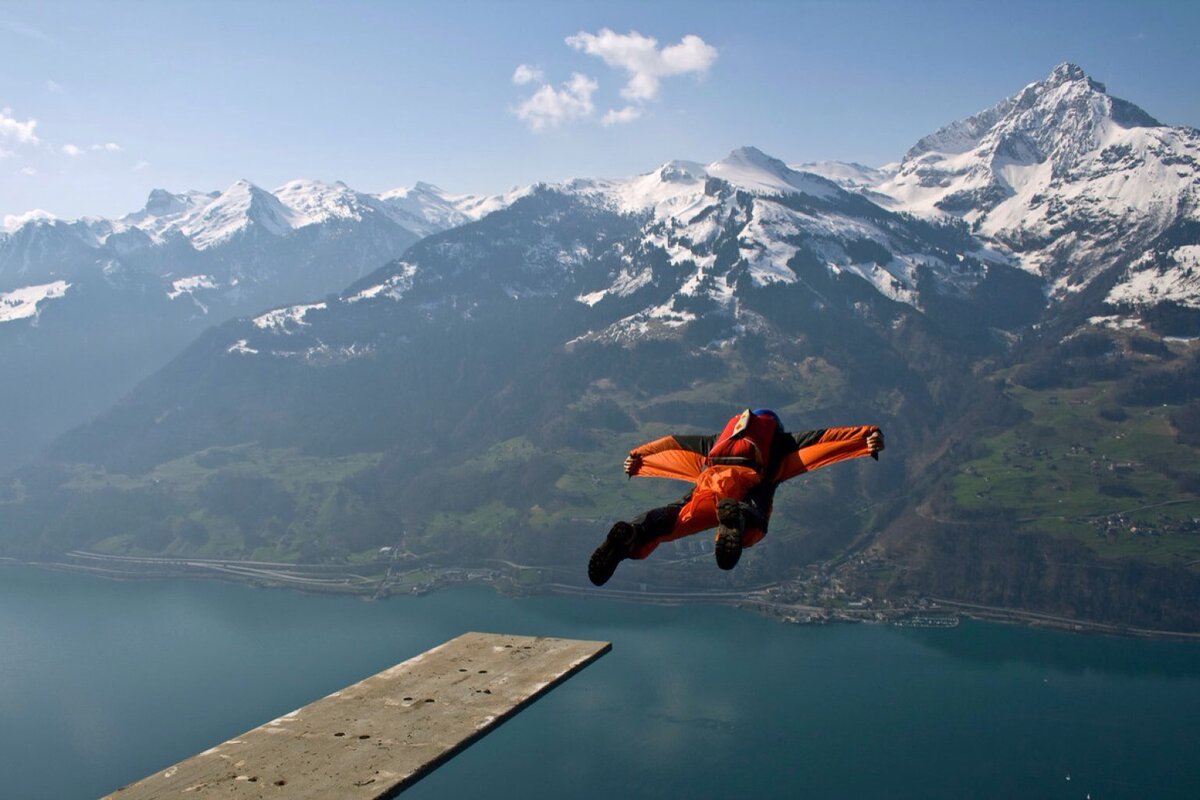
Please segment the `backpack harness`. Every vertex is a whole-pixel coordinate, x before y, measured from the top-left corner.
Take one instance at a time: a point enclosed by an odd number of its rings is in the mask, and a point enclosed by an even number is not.
[[[761,474],[766,467],[770,456],[772,443],[776,433],[781,427],[778,417],[771,411],[764,409],[753,411],[747,409],[729,420],[711,448],[704,462],[706,468],[719,465],[751,467]]]

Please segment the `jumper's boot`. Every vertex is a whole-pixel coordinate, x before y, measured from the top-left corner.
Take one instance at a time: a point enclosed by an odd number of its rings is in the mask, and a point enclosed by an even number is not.
[[[594,585],[601,586],[611,578],[620,562],[628,558],[636,539],[636,528],[628,522],[616,522],[609,531],[604,542],[592,553],[588,565],[588,577]]]
[[[717,505],[717,515],[719,523],[715,541],[715,556],[718,567],[724,570],[732,570],[739,561],[743,547],[742,540],[745,529],[746,519],[741,504],[734,500],[726,498],[719,501]]]

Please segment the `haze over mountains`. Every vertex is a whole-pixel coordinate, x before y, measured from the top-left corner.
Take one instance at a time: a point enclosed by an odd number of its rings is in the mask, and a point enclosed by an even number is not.
[[[51,439],[103,409],[172,356],[204,328],[235,316],[334,292],[396,256],[423,236],[475,219],[507,201],[501,198],[448,194],[426,183],[373,196],[354,191],[344,185],[296,180],[271,193],[243,180],[218,193],[152,191],[144,208],[116,220],[93,218],[65,221],[34,215],[0,234],[0,372],[24,377],[22,391],[7,394],[0,403],[0,431],[7,444],[0,456],[0,468],[11,468],[49,443]]]
[[[921,592],[1133,624],[1196,627],[1200,621],[1176,599],[1200,596],[1199,545],[1185,525],[1200,490],[1186,480],[1195,449],[1200,297],[1196,130],[1164,126],[1067,63],[992,108],[921,139],[898,164],[877,169],[830,163],[792,167],[749,146],[709,165],[675,160],[634,179],[584,179],[531,187],[504,198],[449,197],[429,187],[372,197],[342,186],[295,182],[270,193],[241,182],[220,195],[154,193],[145,210],[117,221],[27,222],[1,238],[0,359],[64,360],[31,381],[31,397],[57,397],[86,360],[111,379],[110,397],[141,375],[111,374],[96,353],[150,365],[210,321],[246,314],[211,329],[109,411],[55,443],[48,457],[0,490],[9,550],[47,554],[82,546],[112,553],[174,553],[312,560],[348,559],[389,545],[459,564],[495,557],[555,566],[581,564],[609,523],[662,496],[615,479],[623,453],[646,437],[681,428],[706,431],[746,404],[774,406],[792,429],[878,421],[890,434],[882,463],[833,469],[781,494],[771,535],[728,581],[784,580],[813,560],[857,556],[879,568],[846,574],[872,593]],[[1161,533],[1142,542],[1096,523],[1144,505]],[[652,574],[661,584],[700,585],[727,578],[691,562]],[[99,331],[126,341],[84,344]],[[1130,451],[1127,437],[1147,443],[1147,453]],[[1137,462],[1132,476],[1109,465]]]

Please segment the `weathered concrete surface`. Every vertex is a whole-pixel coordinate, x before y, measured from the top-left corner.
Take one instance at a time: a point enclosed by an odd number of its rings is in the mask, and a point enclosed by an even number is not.
[[[610,643],[481,633],[468,633],[106,796],[121,800],[149,798],[381,798],[393,796],[610,649]],[[550,757],[544,752],[530,758]]]

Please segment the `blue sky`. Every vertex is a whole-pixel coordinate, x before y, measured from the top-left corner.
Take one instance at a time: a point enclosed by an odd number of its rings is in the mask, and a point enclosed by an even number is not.
[[[1166,123],[1200,127],[1199,2],[702,2],[212,2],[0,2],[0,217],[41,208],[63,217],[122,214],[140,208],[151,188],[220,190],[241,177],[270,189],[297,177],[345,181],[357,190],[380,191],[427,180],[453,192],[493,192],[538,180],[637,174],[675,157],[708,162],[749,143],[790,163],[834,158],[875,165],[898,159],[920,136],[995,103],[1068,60]],[[541,115],[520,111],[541,90]]]

